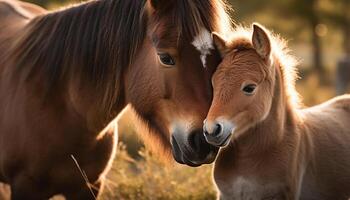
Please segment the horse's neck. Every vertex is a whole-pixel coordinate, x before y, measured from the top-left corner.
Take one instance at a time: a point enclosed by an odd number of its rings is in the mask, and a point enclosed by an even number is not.
[[[284,82],[280,69],[276,67],[275,84],[274,93],[271,108],[269,113],[265,119],[253,127],[249,129],[246,133],[242,134],[242,138],[239,138],[237,142],[234,143],[241,153],[245,155],[261,153],[267,151],[285,139],[286,135],[286,130],[291,130],[295,128],[296,124],[296,119],[295,112],[292,107],[286,94]]]
[[[124,72],[134,58],[136,53],[141,46],[145,36],[146,26],[145,20],[140,20],[143,15],[143,1],[104,1],[93,1],[64,10],[35,18],[28,26],[22,41],[14,50],[11,59],[16,66],[13,74],[14,79],[24,80],[23,85],[30,81],[32,88],[43,88],[40,93],[45,94],[45,98],[52,96],[51,93],[61,92],[60,96],[66,96],[66,103],[90,124],[92,130],[97,130],[103,127],[121,111],[125,105],[124,84]],[[126,10],[130,10],[129,14],[123,15],[119,14]],[[36,82],[42,85],[35,86]]]

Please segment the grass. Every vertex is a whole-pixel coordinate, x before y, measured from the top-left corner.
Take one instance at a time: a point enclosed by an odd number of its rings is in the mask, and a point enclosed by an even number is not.
[[[173,163],[171,164],[167,164],[157,158],[157,156],[148,151],[143,148],[139,151],[139,157],[137,161],[128,154],[126,146],[124,144],[120,143],[118,147],[118,153],[113,166],[105,180],[105,187],[99,200],[109,200],[113,199],[122,200],[213,200],[217,197],[211,179],[211,166],[209,165],[197,168],[191,168]],[[0,185],[0,200],[9,200],[9,194],[8,189]],[[63,198],[55,197],[54,200],[60,200]]]
[[[107,176],[105,189],[101,199],[138,200],[142,199],[145,200],[211,200],[216,198],[215,190],[211,180],[211,166],[205,166],[197,168],[192,168],[175,164],[167,164],[161,161],[154,155],[150,152],[144,149],[140,150],[140,159],[136,160],[127,153],[126,146],[120,143],[118,150],[118,154],[115,163]]]

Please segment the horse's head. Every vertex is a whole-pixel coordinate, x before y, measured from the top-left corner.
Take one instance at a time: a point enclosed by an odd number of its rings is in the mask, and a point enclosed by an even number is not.
[[[225,11],[223,2],[215,0],[151,0],[146,3],[147,21],[147,39],[134,65],[140,66],[139,71],[131,74],[138,74],[132,79],[138,82],[127,90],[133,90],[131,102],[136,111],[147,124],[156,139],[160,140],[165,148],[172,146],[172,154],[177,162],[193,166],[198,166],[205,163],[211,163],[215,158],[218,148],[207,143],[203,135],[203,121],[210,106],[212,95],[211,77],[221,59],[219,52],[215,49],[211,34],[213,30],[221,31],[225,28],[230,27],[230,24],[222,24],[225,20],[229,22],[228,17]]]
[[[235,38],[234,40],[227,42],[218,35],[214,33],[214,40],[223,57],[223,61],[219,66],[212,78],[214,94],[213,101],[205,122],[204,127],[206,140],[211,144],[220,147],[226,146],[229,142],[232,136],[237,137],[255,124],[263,120],[268,114],[270,110],[273,96],[274,82],[274,75],[275,73],[271,58],[271,45],[268,33],[260,26],[253,24],[253,35],[251,40],[244,38]]]

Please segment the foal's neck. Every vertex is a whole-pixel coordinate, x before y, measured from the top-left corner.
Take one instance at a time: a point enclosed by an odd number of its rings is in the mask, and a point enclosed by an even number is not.
[[[246,155],[258,154],[267,151],[278,144],[285,139],[286,135],[286,130],[291,130],[295,128],[295,124],[296,116],[292,105],[289,98],[287,97],[285,83],[282,74],[281,69],[277,66],[275,69],[275,83],[273,97],[270,111],[266,118],[251,128],[239,138],[234,143],[238,149],[239,153]]]

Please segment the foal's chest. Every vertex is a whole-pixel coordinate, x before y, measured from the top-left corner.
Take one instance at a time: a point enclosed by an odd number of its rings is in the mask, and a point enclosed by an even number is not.
[[[220,196],[220,200],[273,200],[286,199],[285,192],[284,192],[282,184],[278,183],[262,183],[252,178],[242,177],[244,176],[241,176],[230,179],[232,180],[224,180],[216,179],[216,183],[219,190]]]

